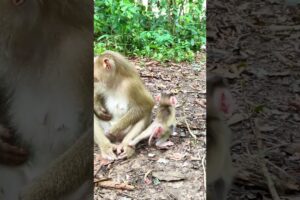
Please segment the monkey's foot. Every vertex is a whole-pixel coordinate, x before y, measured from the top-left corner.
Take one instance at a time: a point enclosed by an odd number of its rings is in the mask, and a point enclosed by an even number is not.
[[[117,146],[113,144],[108,144],[106,145],[102,148],[100,149],[102,158],[108,160],[115,160],[117,159],[117,155],[115,153],[116,149],[117,151]]]
[[[105,111],[101,110],[99,112],[96,110],[94,110],[94,112],[99,119],[105,121],[110,121],[112,119],[112,115],[108,113],[104,110]]]
[[[120,144],[117,149],[118,159],[124,159],[129,158],[133,156],[135,152],[135,148],[134,148],[131,146],[127,144]]]

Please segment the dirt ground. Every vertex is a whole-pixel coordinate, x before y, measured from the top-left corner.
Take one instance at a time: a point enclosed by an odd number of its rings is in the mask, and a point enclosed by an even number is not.
[[[176,117],[178,122],[176,130],[177,134],[169,139],[176,144],[167,150],[159,150],[154,147],[149,147],[145,141],[139,144],[137,147],[136,155],[132,158],[127,160],[110,163],[102,160],[99,153],[99,149],[95,146],[94,160],[95,176],[95,181],[101,182],[106,181],[113,183],[122,184],[130,190],[106,189],[96,184],[94,191],[94,199],[98,200],[102,199],[107,200],[165,200],[173,199],[184,200],[204,200],[206,195],[204,182],[205,170],[206,138],[205,122],[206,114],[204,99],[206,98],[205,91],[206,91],[205,80],[206,75],[205,64],[205,53],[203,52],[197,56],[196,62],[192,63],[180,63],[182,64],[168,63],[162,64],[158,62],[145,59],[132,59],[146,85],[154,96],[164,91],[170,92],[175,95],[178,101],[176,109]]]
[[[252,1],[240,0],[230,0],[223,4],[217,1],[211,0],[207,6],[208,16],[208,59],[207,70],[222,74],[227,80],[236,102],[236,111],[228,121],[233,132],[232,145],[232,155],[236,174],[233,186],[228,196],[230,200],[262,200],[276,199],[277,194],[282,200],[295,200],[300,199],[300,99],[300,64],[299,60],[300,52],[300,8],[295,6],[289,7],[281,0]],[[95,199],[156,199],[193,199],[197,200],[205,199],[204,172],[203,159],[205,159],[205,107],[203,101],[205,97],[205,56],[201,55],[194,64],[180,64],[168,63],[163,65],[157,62],[140,59],[132,59],[140,67],[139,71],[148,88],[155,95],[164,90],[172,91],[178,97],[177,117],[179,122],[177,130],[178,135],[170,139],[177,145],[166,151],[160,151],[143,143],[138,146],[137,154],[134,158],[106,165],[99,158],[99,154],[95,151],[95,180],[103,180],[108,178],[117,183],[124,183],[134,186],[133,191],[110,189],[104,189],[100,187],[95,187]],[[197,139],[193,138],[192,134],[196,135]]]
[[[300,198],[300,100],[299,96],[300,90],[300,64],[299,60],[300,52],[300,30],[299,26],[300,16],[300,6],[289,6],[282,0],[251,1],[241,0],[230,0],[223,3],[214,0],[209,2],[207,9],[208,15],[207,29],[209,33],[208,44],[208,59],[207,70],[220,73],[228,79],[231,90],[236,100],[237,108],[235,113],[228,121],[233,131],[232,151],[234,164],[236,171],[236,178],[232,189],[229,195],[229,199],[265,199],[276,199],[277,194],[282,199],[295,200]]]

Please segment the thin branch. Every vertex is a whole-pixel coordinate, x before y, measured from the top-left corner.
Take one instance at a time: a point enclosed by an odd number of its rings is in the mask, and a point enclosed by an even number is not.
[[[252,120],[251,121],[251,127],[256,137],[256,141],[257,143],[259,156],[258,156],[263,173],[266,179],[269,190],[273,199],[276,200],[280,200],[280,198],[278,194],[273,181],[271,175],[266,166],[266,161],[264,157],[263,150],[263,146],[261,138],[261,134],[259,130],[255,127],[257,127],[257,121],[255,120],[254,124]]]
[[[183,117],[187,128],[190,135],[195,139],[197,139],[196,135],[193,133],[192,134],[192,130],[191,130],[189,125],[187,121],[187,118],[183,107],[183,114],[184,116]]]
[[[279,61],[286,65],[288,65],[292,67],[297,66],[295,67],[300,67],[300,64],[292,61],[288,59],[278,52],[277,52],[272,53],[276,56]]]
[[[146,173],[144,176],[144,182],[145,182],[148,176],[153,170],[150,170],[147,172]]]
[[[123,183],[119,183],[111,181],[96,181],[95,184],[95,186],[104,188],[109,189],[114,189],[127,190],[131,191],[135,189],[135,187],[134,186]]]

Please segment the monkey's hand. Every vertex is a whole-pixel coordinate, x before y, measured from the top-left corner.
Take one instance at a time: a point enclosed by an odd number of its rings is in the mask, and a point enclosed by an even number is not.
[[[117,151],[117,146],[115,144],[109,143],[105,143],[107,144],[103,144],[100,148],[102,158],[108,160],[115,160],[117,159],[117,155],[115,153],[116,149]]]
[[[13,143],[14,143],[13,137],[9,130],[0,125],[0,164],[11,165],[19,165],[25,162],[27,159],[28,154],[25,149],[19,147],[14,145]]]
[[[117,149],[117,153],[118,155],[117,159],[124,159],[129,158],[133,156],[135,152],[135,148],[129,145],[130,144],[123,143],[119,145]]]
[[[94,112],[95,114],[100,120],[105,121],[110,121],[112,119],[112,115],[109,113],[108,113],[106,109],[102,107],[97,108],[99,109],[94,109]]]

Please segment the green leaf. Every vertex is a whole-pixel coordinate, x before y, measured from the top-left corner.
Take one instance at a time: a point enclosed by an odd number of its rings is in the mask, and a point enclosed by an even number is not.
[[[154,177],[153,180],[153,185],[159,185],[160,184],[160,180],[158,178]]]

